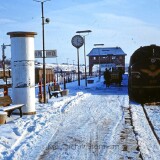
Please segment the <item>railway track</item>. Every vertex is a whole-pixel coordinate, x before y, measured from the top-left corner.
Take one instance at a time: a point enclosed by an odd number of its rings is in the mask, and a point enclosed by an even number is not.
[[[156,139],[160,146],[160,138],[156,132],[154,128],[154,125],[150,119],[148,114],[147,113],[146,107],[144,106],[147,106],[143,104],[140,106],[142,106],[145,116],[152,131]]]
[[[127,156],[129,155],[128,153],[134,153],[135,156],[137,160],[143,160],[142,153],[141,153],[137,138],[136,137],[136,133],[134,129],[133,119],[132,117],[131,108],[129,107],[125,107],[123,110],[124,114],[124,118],[125,126],[121,133],[122,133],[120,137],[121,137],[121,139],[124,143],[123,142],[123,146],[122,150],[126,156],[122,158],[133,159],[132,154],[130,155],[132,156]]]
[[[154,140],[158,142],[156,143],[160,145],[160,134],[158,135],[156,128],[158,128],[158,125],[157,127],[155,126],[160,124],[160,121],[157,125],[155,122],[156,121],[151,120],[150,115],[149,116],[147,108],[151,107],[149,105],[151,104],[135,104],[134,102],[130,102],[129,108],[128,110],[130,117],[131,126],[133,126],[133,131],[136,137],[139,137],[136,135],[140,134],[140,136],[142,136],[141,133],[138,133],[138,129],[135,128],[137,128],[136,124],[138,124],[134,122],[135,120],[136,119],[132,116],[135,116],[134,114],[135,110],[133,112],[132,110],[136,107],[140,109],[141,111],[141,116],[144,117],[145,121],[146,121],[145,124],[149,129],[150,127],[150,131],[147,133],[145,134],[151,134],[149,135],[153,134],[153,138],[152,140],[154,141],[153,139],[156,139]],[[142,143],[142,140],[140,143],[139,140],[141,138],[136,138],[137,140],[137,149],[140,153],[140,158],[143,159],[143,155],[144,153],[142,152],[145,152],[140,150],[143,150],[142,147],[143,146],[138,145]],[[159,107],[155,104],[152,104],[152,107]],[[141,132],[147,132],[144,128],[144,131]],[[137,117],[137,115],[140,116],[137,113],[138,113],[137,111],[136,115]],[[159,108],[159,113],[160,111],[160,106]],[[139,118],[138,118],[139,120],[141,119]],[[141,106],[141,110],[140,108]],[[143,128],[143,125],[142,126]]]

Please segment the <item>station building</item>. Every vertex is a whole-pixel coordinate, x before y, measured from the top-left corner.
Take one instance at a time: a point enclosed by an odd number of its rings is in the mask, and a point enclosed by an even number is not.
[[[121,67],[122,70],[125,71],[125,56],[128,54],[124,53],[124,51],[119,47],[102,47],[98,48],[93,48],[89,53],[87,56],[89,57],[89,75],[92,75],[92,69],[94,65],[98,65],[99,66],[99,70],[101,73],[101,69],[108,68],[114,68]]]

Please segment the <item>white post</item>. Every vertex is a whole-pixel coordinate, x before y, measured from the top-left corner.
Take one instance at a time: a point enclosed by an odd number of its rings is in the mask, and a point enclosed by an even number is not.
[[[32,32],[8,32],[7,35],[10,35],[11,41],[11,59],[12,79],[12,98],[13,104],[25,104],[25,105],[22,110],[25,115],[35,114],[36,113],[35,104],[35,75],[34,56],[34,36],[38,33]]]

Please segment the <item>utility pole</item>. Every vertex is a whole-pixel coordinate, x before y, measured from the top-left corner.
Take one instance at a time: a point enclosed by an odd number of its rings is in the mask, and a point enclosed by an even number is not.
[[[45,51],[45,39],[44,36],[45,38],[44,33],[44,24],[49,23],[50,22],[49,18],[46,18],[45,20],[44,13],[44,9],[43,5],[44,7],[44,2],[49,1],[51,0],[46,0],[42,1],[38,0],[34,0],[34,1],[39,2],[41,3],[41,7],[42,17],[41,16],[42,20],[42,38],[43,52],[43,93],[44,103],[47,103],[46,96],[46,75],[45,60],[45,56],[46,58]]]

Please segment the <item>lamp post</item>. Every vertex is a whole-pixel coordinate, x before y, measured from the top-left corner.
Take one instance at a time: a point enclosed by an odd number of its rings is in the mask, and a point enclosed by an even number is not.
[[[5,72],[5,61],[6,57],[5,54],[5,50],[7,46],[12,46],[10,45],[5,45],[4,42],[2,46],[1,44],[2,50],[2,58],[3,72],[3,77],[6,81],[6,85],[7,83],[7,78]]]
[[[85,42],[85,36],[86,36],[91,32],[93,31],[89,30],[84,30],[82,31],[78,31],[75,33],[87,33],[87,35],[83,35],[84,43],[84,55],[85,69],[85,84],[87,88],[87,75],[86,71],[87,73],[86,68],[86,55]]]
[[[101,65],[100,56],[100,51],[98,47],[99,59],[99,79],[100,81],[101,74],[101,70],[100,63]],[[94,46],[104,46],[104,44],[94,44]]]
[[[74,61],[76,60],[73,60],[73,66],[72,77],[72,81],[74,81],[74,69],[75,71],[74,65]]]
[[[69,58],[67,58],[67,63],[66,76],[66,80],[68,84],[69,80],[69,74],[70,76],[69,69],[69,63],[68,62]]]
[[[59,71],[58,60],[56,56],[56,59],[57,71],[56,70],[57,74],[57,82],[58,84],[58,79],[59,81],[58,76]]]
[[[45,61],[45,55],[46,57],[45,52],[45,45],[44,30],[44,24],[49,23],[50,19],[49,21],[49,18],[46,18],[45,20],[44,15],[44,8],[43,10],[44,6],[43,8],[44,2],[51,1],[49,0],[41,0],[43,1],[38,0],[34,0],[32,1],[40,2],[41,3],[41,7],[42,17],[41,16],[42,20],[42,39],[43,53],[43,94],[44,102],[45,104],[47,102],[46,97],[46,76]]]

